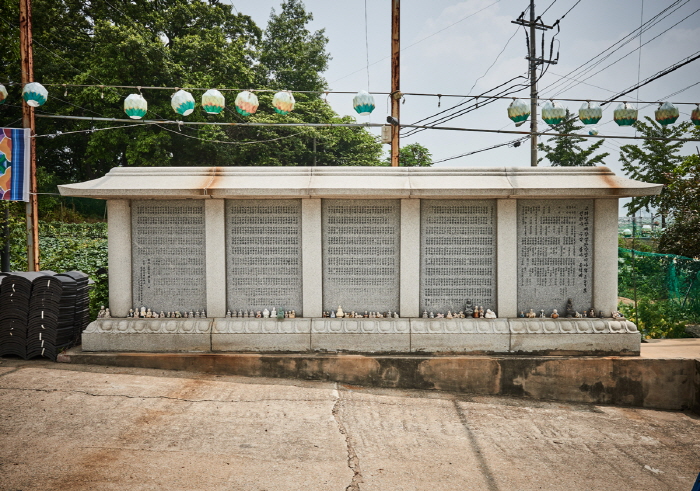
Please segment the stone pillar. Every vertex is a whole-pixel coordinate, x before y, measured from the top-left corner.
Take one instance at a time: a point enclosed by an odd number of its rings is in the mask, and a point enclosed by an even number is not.
[[[302,199],[302,269],[303,317],[310,317],[322,317],[323,285],[322,262],[321,199],[313,198],[309,199]]]
[[[419,317],[420,289],[420,199],[401,199],[401,239],[400,262],[400,316],[405,317]]]
[[[497,199],[496,214],[496,293],[497,315],[502,318],[517,316],[517,298],[518,294],[517,283],[517,199]]]
[[[205,199],[205,206],[206,282],[207,308],[207,317],[224,317],[226,312],[226,256],[224,199]]]
[[[113,317],[126,317],[130,308],[133,308],[132,297],[132,272],[131,213],[130,200],[107,200],[108,214],[108,263],[109,273],[108,277],[109,295],[109,308]]]
[[[611,312],[617,309],[618,285],[618,218],[619,208],[618,199],[596,199],[593,226],[593,306],[597,312],[602,310],[605,316],[609,316]]]

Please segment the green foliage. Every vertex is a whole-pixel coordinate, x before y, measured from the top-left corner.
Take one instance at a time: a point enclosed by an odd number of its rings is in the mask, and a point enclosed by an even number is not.
[[[659,250],[666,253],[675,254],[691,257],[700,257],[700,156],[692,155],[685,158],[682,163],[671,172],[669,178],[669,183],[664,194],[661,206],[665,213],[672,214],[674,220],[662,233],[659,243]]]
[[[604,164],[604,158],[610,155],[607,152],[592,156],[601,146],[605,140],[601,139],[584,149],[579,145],[587,139],[579,136],[556,136],[548,139],[549,143],[554,143],[554,145],[541,143],[538,144],[539,151],[545,152],[545,156],[552,166],[594,166]],[[560,124],[555,126],[554,130],[561,135],[570,135],[585,127],[576,123],[576,117],[571,115],[567,109],[565,121]],[[540,158],[537,162],[541,162],[544,158]]]
[[[254,117],[243,118],[233,108],[236,91],[225,92],[229,108],[220,116],[207,115],[199,106],[185,121],[275,122],[296,123],[337,123],[354,121],[339,117],[320,97],[327,84],[322,76],[330,57],[326,51],[327,39],[322,31],[310,32],[307,27],[312,18],[299,0],[283,1],[278,14],[274,10],[264,32],[249,16],[235,12],[230,4],[221,0],[138,0],[130,2],[85,2],[81,0],[33,0],[35,79],[47,85],[49,101],[36,112],[62,115],[125,118],[122,100],[136,89],[88,87],[63,87],[59,84],[133,85],[145,87],[259,88],[313,91],[317,93],[294,94],[299,104],[289,116],[276,115],[271,106],[272,92],[258,92],[261,104]],[[45,192],[56,192],[56,184],[94,179],[103,175],[114,166],[293,165],[381,165],[381,145],[364,128],[288,128],[217,126],[140,125],[100,131],[121,123],[37,118],[37,135],[62,134],[37,138],[37,165],[45,170]],[[0,8],[6,21],[0,24],[0,36],[6,41],[0,55],[0,72],[10,78],[8,102],[0,106],[0,124],[6,127],[21,118],[20,91],[18,6],[15,0],[0,0]],[[177,119],[170,105],[171,91],[142,89],[149,105],[146,119]],[[65,214],[66,205],[81,212],[85,203],[77,202],[51,202],[51,198],[42,198],[43,203],[52,210],[51,219]],[[190,89],[198,103],[203,91]],[[84,211],[97,218],[103,209]]]
[[[108,262],[107,243],[107,223],[80,223],[40,222],[40,264],[42,269],[59,273],[74,270],[85,272],[95,282],[90,293],[90,310],[92,318],[96,317],[100,304],[108,305],[108,283],[107,266]],[[27,271],[26,230],[24,219],[14,222],[11,232],[11,270],[16,271]]]
[[[635,323],[646,338],[660,338],[683,337],[685,325],[700,322],[700,261],[685,257],[619,249],[618,290],[620,296],[630,299],[637,299],[637,308],[632,304],[621,304],[620,309],[624,315]]]
[[[413,143],[401,147],[399,151],[399,165],[403,167],[427,167],[432,166],[432,156],[429,150],[425,147],[418,143]],[[385,165],[391,165],[391,155],[385,161]]]
[[[674,170],[679,163],[683,161],[683,157],[679,153],[684,143],[678,141],[672,142],[668,138],[683,138],[691,125],[688,121],[675,125],[662,126],[652,119],[646,116],[647,123],[640,120],[634,126],[644,139],[642,147],[635,145],[625,145],[621,147],[620,159],[623,169],[630,178],[650,183],[663,184],[664,186],[660,195],[656,196],[645,196],[633,198],[626,206],[631,216],[641,209],[648,211],[652,208],[660,208],[664,212],[668,212],[669,208],[665,204],[666,195],[668,191],[667,187],[671,183]],[[650,138],[663,138],[660,140],[654,140]]]

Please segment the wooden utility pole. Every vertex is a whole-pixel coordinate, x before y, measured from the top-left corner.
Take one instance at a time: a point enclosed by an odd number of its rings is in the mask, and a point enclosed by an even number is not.
[[[392,0],[391,60],[391,115],[395,122],[400,121],[400,101],[401,97],[400,88],[400,0]],[[391,163],[392,167],[399,167],[399,138],[400,124],[392,124],[391,129]]]
[[[541,18],[539,21],[535,14],[535,4],[534,0],[530,0],[529,13],[529,21],[525,21],[522,15],[512,23],[529,28],[529,50],[527,58],[529,61],[530,83],[530,94],[531,112],[530,119],[531,123],[530,128],[531,150],[531,166],[537,166],[538,156],[537,142],[538,144],[537,123],[538,118],[537,111],[538,92],[537,89],[537,66],[546,63],[556,64],[557,60],[545,60],[543,52],[541,58],[537,58],[536,51],[536,30],[539,29],[545,31],[550,29],[554,26],[547,26],[542,23]]]
[[[27,245],[28,271],[39,271],[38,211],[36,174],[35,131],[35,121],[34,108],[23,102],[23,128],[30,128],[30,166],[29,201],[26,205]],[[33,81],[32,17],[31,0],[19,0],[20,23],[21,78],[23,87]]]

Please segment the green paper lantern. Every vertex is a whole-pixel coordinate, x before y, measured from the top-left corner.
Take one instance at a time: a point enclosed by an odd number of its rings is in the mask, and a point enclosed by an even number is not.
[[[179,114],[183,116],[187,116],[192,113],[195,107],[195,101],[191,93],[184,90],[179,90],[171,97],[171,105],[174,111]]]
[[[144,97],[140,94],[129,94],[124,101],[124,110],[127,115],[132,119],[140,119],[147,114],[147,110],[148,104]]]
[[[25,85],[23,89],[22,95],[24,100],[29,106],[34,107],[38,107],[46,103],[48,96],[48,92],[41,83],[33,82]]]
[[[205,92],[202,97],[202,106],[205,111],[209,114],[220,114],[223,110],[225,106],[225,99],[221,92],[216,89],[210,89]]]

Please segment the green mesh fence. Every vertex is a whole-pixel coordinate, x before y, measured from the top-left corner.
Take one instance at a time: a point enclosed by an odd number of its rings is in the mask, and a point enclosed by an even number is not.
[[[620,308],[626,316],[636,322],[645,337],[649,338],[664,337],[685,337],[685,325],[700,323],[700,259],[674,255],[645,252],[622,248],[618,248],[618,288],[620,299]]]

